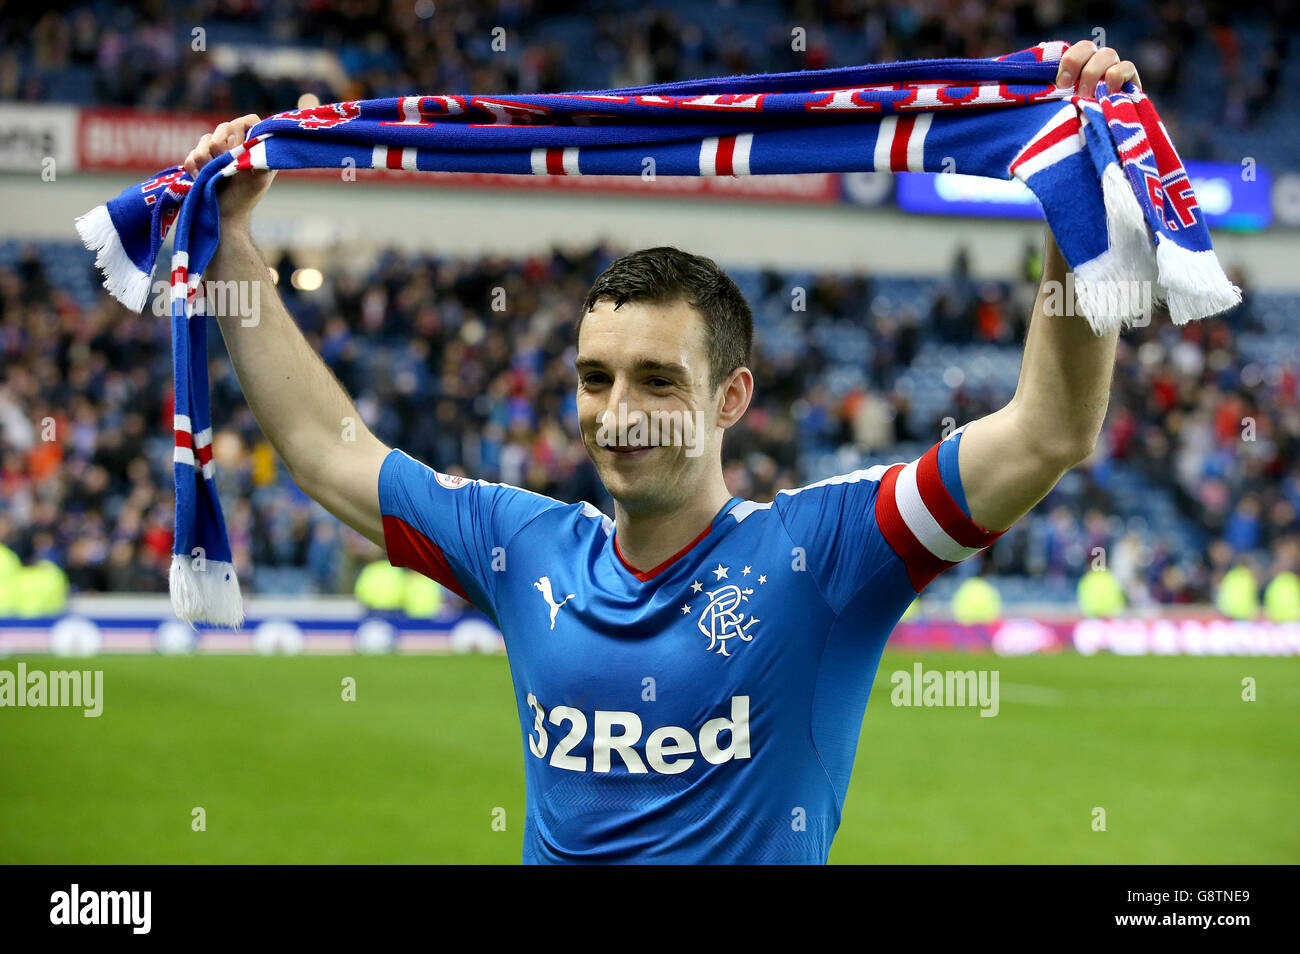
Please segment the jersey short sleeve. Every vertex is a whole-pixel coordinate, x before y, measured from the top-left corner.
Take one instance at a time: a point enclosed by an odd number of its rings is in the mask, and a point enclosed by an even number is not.
[[[811,570],[817,573],[832,609],[838,612],[885,567],[900,560],[912,590],[918,595],[937,575],[992,544],[1004,531],[989,531],[972,521],[960,477],[957,454],[964,426],[911,462],[876,466],[778,494],[775,505],[795,546],[803,548]]]
[[[513,536],[533,518],[551,508],[564,506],[558,501],[514,487],[439,473],[396,449],[387,454],[380,471],[379,494],[387,555],[391,565],[413,569],[433,579],[462,596],[495,620],[495,590],[504,551]]]

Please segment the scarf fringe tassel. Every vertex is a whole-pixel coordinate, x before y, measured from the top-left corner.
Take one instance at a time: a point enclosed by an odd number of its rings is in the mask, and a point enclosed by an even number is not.
[[[207,561],[202,570],[196,569],[188,555],[173,554],[169,577],[169,588],[173,610],[178,618],[191,624],[202,621],[237,629],[242,626],[245,616],[237,574],[231,563]]]
[[[75,226],[85,248],[97,253],[96,266],[104,275],[103,287],[117,300],[136,314],[143,310],[149,293],[151,275],[137,268],[123,246],[106,205],[99,205],[75,220]]]

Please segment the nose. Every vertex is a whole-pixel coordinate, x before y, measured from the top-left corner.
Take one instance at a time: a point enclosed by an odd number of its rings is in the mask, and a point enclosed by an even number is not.
[[[619,419],[619,405],[627,405],[627,416],[631,415],[632,408],[628,401],[630,394],[630,387],[627,378],[621,374],[616,374],[609,391],[605,410],[611,417],[611,423]]]
[[[608,409],[616,411],[619,404],[626,402],[629,391],[628,382],[625,375],[619,373],[614,376],[608,395]]]

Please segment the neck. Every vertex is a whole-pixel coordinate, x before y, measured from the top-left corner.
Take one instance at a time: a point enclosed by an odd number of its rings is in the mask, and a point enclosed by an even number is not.
[[[615,500],[615,519],[618,549],[625,561],[642,572],[650,571],[688,546],[706,530],[717,513],[731,498],[721,474],[707,485],[707,492],[692,495],[688,502],[666,510],[630,512]]]

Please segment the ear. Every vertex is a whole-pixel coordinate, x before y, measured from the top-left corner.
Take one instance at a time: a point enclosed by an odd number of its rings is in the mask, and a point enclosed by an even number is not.
[[[719,387],[717,425],[725,429],[731,427],[743,417],[752,399],[754,391],[754,381],[752,373],[747,367],[742,366],[733,371],[727,380]]]

